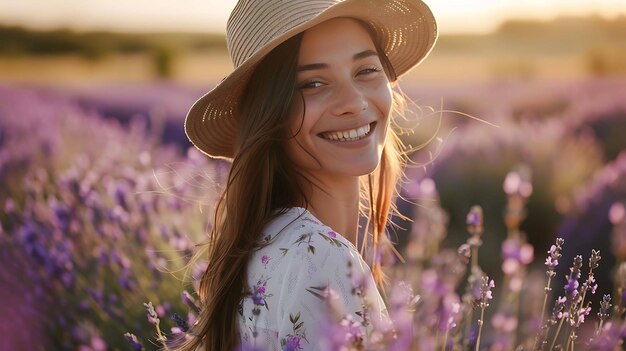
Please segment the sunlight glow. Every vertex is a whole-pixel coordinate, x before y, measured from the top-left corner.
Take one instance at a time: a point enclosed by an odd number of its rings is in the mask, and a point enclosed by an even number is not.
[[[53,28],[66,27],[82,30],[98,30],[135,31],[144,32],[157,31],[224,32],[227,16],[237,2],[234,0],[185,0],[185,2],[176,2],[169,0],[135,0],[129,1],[119,0],[97,1],[71,0],[37,0],[15,1],[0,0],[0,24],[23,25],[38,28]],[[620,0],[506,0],[482,0],[478,1],[456,0],[426,0],[438,19],[442,33],[484,33],[493,30],[503,21],[510,18],[529,18],[546,20],[565,15],[581,16],[595,14],[609,18],[626,15],[626,1]]]

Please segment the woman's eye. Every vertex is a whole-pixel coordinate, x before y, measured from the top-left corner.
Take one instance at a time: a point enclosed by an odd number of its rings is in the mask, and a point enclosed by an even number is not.
[[[379,72],[382,70],[377,67],[368,67],[363,69],[357,74],[370,74],[374,73]]]
[[[319,81],[310,81],[302,84],[301,84],[299,88],[302,89],[311,89],[318,88],[324,85],[325,84]]]

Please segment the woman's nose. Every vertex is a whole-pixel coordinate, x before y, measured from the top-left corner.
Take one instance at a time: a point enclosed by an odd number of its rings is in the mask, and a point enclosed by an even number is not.
[[[368,108],[367,100],[360,88],[353,82],[346,82],[338,85],[334,95],[332,111],[336,116],[346,116],[357,115]]]

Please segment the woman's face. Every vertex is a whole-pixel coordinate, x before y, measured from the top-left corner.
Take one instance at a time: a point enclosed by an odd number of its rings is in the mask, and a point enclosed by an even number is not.
[[[360,176],[371,173],[379,163],[386,137],[392,101],[390,84],[371,38],[366,30],[355,19],[339,18],[324,22],[304,32],[298,57],[297,88],[303,99],[296,94],[292,110],[291,135],[296,135],[287,141],[287,152],[300,171],[310,177]]]

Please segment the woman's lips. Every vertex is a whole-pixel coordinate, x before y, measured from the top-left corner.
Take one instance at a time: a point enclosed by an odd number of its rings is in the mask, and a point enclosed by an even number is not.
[[[347,142],[352,141],[356,141],[364,138],[368,136],[375,127],[376,121],[371,123],[354,129],[338,131],[333,131],[317,134],[322,138],[330,141]]]

